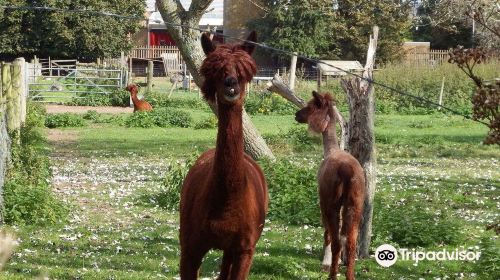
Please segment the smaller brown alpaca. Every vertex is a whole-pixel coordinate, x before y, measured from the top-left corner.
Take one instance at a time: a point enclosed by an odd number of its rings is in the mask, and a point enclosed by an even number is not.
[[[134,105],[134,112],[141,111],[152,111],[153,109],[152,107],[147,101],[141,100],[137,97],[138,89],[138,87],[134,84],[129,84],[126,88],[126,90],[130,92],[132,101]]]
[[[319,191],[322,220],[325,230],[325,257],[323,261],[323,266],[330,270],[329,279],[337,279],[338,266],[341,250],[346,239],[345,253],[347,258],[346,280],[355,279],[354,274],[358,229],[362,216],[365,193],[365,181],[364,172],[360,164],[353,156],[339,148],[336,133],[336,118],[332,107],[333,103],[332,98],[329,94],[321,95],[313,91],[313,98],[306,107],[296,112],[296,120],[300,123],[308,123],[310,130],[323,134],[324,156],[318,174]],[[327,249],[330,244],[331,251]],[[333,255],[327,255],[332,251]]]

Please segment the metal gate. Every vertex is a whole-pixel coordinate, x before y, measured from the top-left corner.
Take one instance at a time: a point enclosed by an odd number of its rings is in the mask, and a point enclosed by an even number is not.
[[[125,69],[103,68],[86,66],[81,66],[76,63],[72,64],[63,64],[52,61],[48,64],[41,61],[42,63],[28,64],[27,71],[28,96],[31,100],[39,102],[53,102],[64,103],[75,99],[92,97],[92,95],[110,95],[114,90],[124,88],[127,80],[127,72]]]

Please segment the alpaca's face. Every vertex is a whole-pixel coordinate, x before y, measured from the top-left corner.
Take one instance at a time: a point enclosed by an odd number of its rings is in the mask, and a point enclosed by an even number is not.
[[[241,79],[239,79],[239,75],[234,67],[229,66],[227,70],[226,68],[222,77],[222,82],[218,82],[216,85],[217,100],[224,103],[233,103],[242,102],[245,95],[245,83],[241,82]]]
[[[138,91],[138,89],[136,85],[134,84],[129,84],[126,88],[126,90],[130,92],[132,94],[136,94]]]
[[[323,96],[314,91],[312,92],[313,98],[308,102],[307,106],[296,112],[295,118],[297,122],[302,123],[308,123],[311,130],[315,132],[320,133],[324,132],[331,118],[328,115],[328,110],[331,105],[331,96]]]
[[[205,79],[202,89],[205,98],[212,102],[218,102],[231,105],[238,104],[242,104],[246,94],[245,89],[246,84],[251,81],[256,72],[256,65],[251,55],[255,47],[251,44],[231,45],[226,44],[215,46],[207,35],[203,33],[202,38],[202,46],[204,51],[207,56],[202,65],[201,72]],[[252,33],[248,39],[255,42],[255,33]]]

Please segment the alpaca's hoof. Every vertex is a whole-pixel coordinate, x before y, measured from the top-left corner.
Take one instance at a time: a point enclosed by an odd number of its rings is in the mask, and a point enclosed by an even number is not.
[[[320,269],[324,272],[330,272],[331,266],[329,265],[322,264],[322,269]]]

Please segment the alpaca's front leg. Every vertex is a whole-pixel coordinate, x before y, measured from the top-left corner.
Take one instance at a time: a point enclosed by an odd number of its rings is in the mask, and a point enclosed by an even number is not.
[[[248,278],[249,273],[252,262],[254,251],[254,249],[250,249],[235,255],[235,256],[233,264],[231,268],[231,277],[230,279],[244,280]]]
[[[198,279],[199,271],[203,257],[209,250],[205,250],[201,251],[198,246],[194,246],[193,245],[194,249],[190,248],[185,248],[188,246],[181,246],[180,274],[181,280],[194,280]]]
[[[233,256],[228,250],[224,251],[223,256],[221,267],[221,270],[218,278],[216,279],[219,280],[225,280],[229,279],[229,275],[230,275],[233,258]]]

